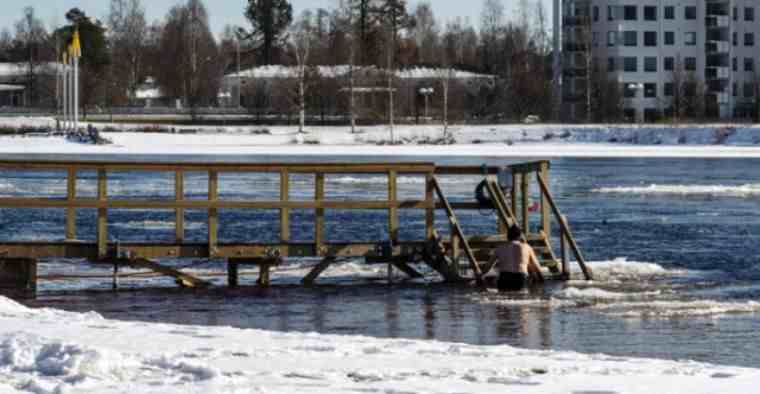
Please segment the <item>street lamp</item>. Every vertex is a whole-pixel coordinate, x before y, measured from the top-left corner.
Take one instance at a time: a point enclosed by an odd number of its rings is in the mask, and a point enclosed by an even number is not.
[[[421,88],[419,89],[419,93],[424,96],[425,102],[425,107],[424,116],[427,120],[428,116],[428,102],[429,96],[431,96],[435,92],[434,88],[430,87],[425,87],[427,88]]]

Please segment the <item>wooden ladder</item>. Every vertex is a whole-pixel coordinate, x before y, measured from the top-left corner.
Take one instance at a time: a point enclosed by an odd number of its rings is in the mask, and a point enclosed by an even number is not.
[[[444,194],[436,177],[434,176],[429,179],[434,188],[439,199],[443,205],[449,222],[453,230],[459,238],[470,264],[470,267],[474,273],[476,282],[479,287],[484,288],[485,284],[480,266],[471,247],[467,239],[448,200]]]

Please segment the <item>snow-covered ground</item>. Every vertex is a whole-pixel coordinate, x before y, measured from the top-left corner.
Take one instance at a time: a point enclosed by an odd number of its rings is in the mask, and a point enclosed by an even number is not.
[[[428,341],[325,335],[309,333],[282,333],[221,327],[188,326],[107,320],[95,313],[80,314],[48,309],[30,309],[0,296],[0,393],[287,393],[510,393],[753,393],[760,378],[760,370],[685,362],[590,355],[567,352],[523,350],[507,346],[478,346]]]
[[[441,126],[397,126],[392,139],[398,143],[390,145],[391,133],[387,126],[362,127],[358,134],[351,134],[347,127],[308,127],[308,134],[298,135],[295,127],[275,127],[245,126],[219,127],[211,126],[175,128],[176,133],[144,133],[134,131],[150,125],[102,125],[125,131],[102,134],[114,144],[103,146],[92,146],[68,141],[61,137],[30,136],[26,137],[0,137],[0,154],[7,156],[14,154],[32,155],[71,154],[215,155],[252,156],[262,155],[339,156],[417,156],[422,158],[436,156],[540,158],[569,157],[662,157],[737,158],[760,157],[760,125],[733,126],[726,124],[687,126],[561,125],[452,126],[453,145],[432,144],[443,136]],[[0,126],[52,126],[55,122],[49,118],[19,118],[0,119]],[[192,128],[194,134],[179,133]]]

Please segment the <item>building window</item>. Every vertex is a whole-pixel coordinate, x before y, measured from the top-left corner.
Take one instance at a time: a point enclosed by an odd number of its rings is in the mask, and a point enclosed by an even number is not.
[[[695,46],[697,40],[696,36],[696,32],[686,32],[685,35],[685,45],[688,46]]]
[[[734,72],[738,71],[738,60],[735,56],[733,59],[732,57],[732,71],[734,71]]]
[[[685,12],[685,19],[688,20],[696,20],[697,18],[697,10],[696,6],[686,6],[684,10]]]
[[[664,19],[669,20],[674,20],[675,18],[675,7],[673,6],[668,6],[664,7]]]
[[[608,68],[607,66],[608,72],[615,72],[616,70],[616,58],[614,57],[609,57],[608,60]]]
[[[669,31],[665,32],[664,33],[664,44],[667,45],[675,45],[675,32]]]
[[[625,57],[624,59],[623,57],[623,62],[624,72],[637,72],[637,57]]]
[[[644,71],[647,72],[657,72],[657,61],[658,61],[657,57],[645,57],[644,60]]]
[[[747,98],[752,98],[754,95],[753,83],[746,83],[743,85],[743,89],[744,97]]]
[[[609,31],[608,34],[608,41],[607,45],[610,47],[614,47],[617,43],[618,39],[617,40],[618,36],[616,31]]]
[[[638,45],[637,40],[637,31],[624,31],[623,34],[623,38],[624,44],[625,46],[634,47]]]
[[[624,108],[623,113],[624,118],[628,121],[633,123],[636,119],[636,109],[634,108]]]
[[[593,20],[594,22],[598,22],[599,20],[599,8],[598,6],[594,6],[593,9]]]
[[[660,117],[660,113],[658,109],[654,108],[645,108],[644,111],[644,121],[647,122],[651,122],[649,123],[656,122]]]
[[[733,32],[732,37],[732,42],[734,47],[738,46],[738,34],[737,32]]]
[[[733,20],[736,21],[738,20],[738,7],[733,7],[732,13],[733,15]]]
[[[655,6],[645,6],[644,9],[644,20],[649,21],[657,21],[657,7]]]
[[[745,7],[744,14],[744,19],[749,22],[754,21],[755,17],[754,12],[754,8],[752,7]]]
[[[672,57],[665,57],[664,60],[664,70],[667,71],[673,71],[674,69],[674,58]]]
[[[626,98],[635,98],[636,96],[636,92],[638,88],[637,84],[633,83],[623,83],[623,96]]]
[[[657,84],[655,83],[645,83],[644,86],[644,97],[647,98],[656,98],[657,96]]]
[[[745,58],[744,61],[744,71],[749,72],[753,72],[754,70],[754,59],[752,58]]]
[[[749,47],[755,46],[754,45],[754,33],[750,33],[752,32],[748,33],[745,33],[744,38],[744,46]]]
[[[733,97],[737,97],[738,93],[738,85],[735,81],[732,85],[732,93]]]
[[[648,47],[656,47],[657,45],[657,32],[653,32],[649,31],[648,32],[644,32],[644,45]]]
[[[671,82],[669,82],[664,84],[664,96],[668,97],[672,97],[674,94],[674,84]]]
[[[637,19],[637,6],[624,6],[623,8],[624,18],[625,20],[630,21],[636,21]]]
[[[690,71],[696,71],[697,67],[697,64],[696,57],[686,57],[684,62],[684,66],[685,70]]]

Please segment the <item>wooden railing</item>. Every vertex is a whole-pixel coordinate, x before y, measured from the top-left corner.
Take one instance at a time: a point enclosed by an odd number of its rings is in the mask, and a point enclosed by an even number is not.
[[[327,265],[332,258],[346,256],[381,257],[385,255],[377,250],[389,240],[377,240],[373,242],[329,242],[325,235],[325,211],[330,209],[351,210],[388,210],[387,228],[393,256],[415,255],[435,234],[435,210],[447,206],[450,211],[484,209],[478,202],[447,202],[435,180],[435,176],[486,176],[506,173],[512,176],[511,210],[518,217],[523,228],[530,232],[529,176],[536,174],[541,186],[540,232],[550,234],[551,210],[556,208],[548,192],[549,162],[543,161],[498,167],[454,166],[439,167],[431,163],[300,164],[275,163],[260,164],[238,163],[153,163],[107,162],[0,161],[0,170],[45,171],[59,171],[66,174],[66,194],[59,198],[17,197],[0,197],[0,208],[56,208],[65,210],[65,242],[0,242],[0,258],[84,258],[94,260],[107,260],[116,258],[147,259],[167,257],[180,258],[223,258],[243,261],[247,259],[295,256],[323,257]],[[175,219],[174,242],[109,242],[108,213],[114,209],[173,210]],[[279,210],[279,241],[272,243],[255,243],[249,242],[223,243],[219,242],[219,213],[221,209]],[[107,181],[112,174],[126,171],[172,174],[174,195],[163,199],[128,199],[110,195]],[[225,173],[271,173],[279,177],[279,198],[269,201],[232,200],[220,199],[219,176]],[[373,174],[387,176],[387,198],[380,200],[335,201],[326,199],[326,175],[350,175]],[[461,230],[452,229],[451,237],[445,242],[453,257],[458,257],[461,244],[467,244],[466,249],[486,250],[503,241],[506,228],[502,225],[498,234],[475,235],[466,239]],[[399,242],[399,210],[416,209],[425,211],[425,239]],[[294,242],[291,238],[291,211],[295,209],[314,210],[313,242]],[[185,210],[205,210],[208,222],[206,242],[186,242]],[[95,243],[77,241],[76,212],[80,209],[97,209]],[[398,177],[404,175],[422,176],[427,180],[423,199],[401,200],[398,195]],[[290,198],[290,176],[304,174],[314,176],[314,199],[298,202]],[[208,180],[205,199],[186,199],[185,177],[190,172],[206,174]],[[94,198],[78,196],[77,183],[80,172],[96,172],[97,193]],[[580,262],[582,257],[565,222],[559,221],[563,233]],[[467,256],[475,273],[479,271],[472,250],[467,250]]]

